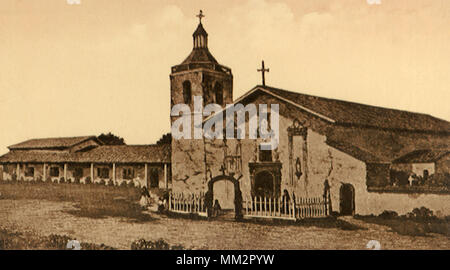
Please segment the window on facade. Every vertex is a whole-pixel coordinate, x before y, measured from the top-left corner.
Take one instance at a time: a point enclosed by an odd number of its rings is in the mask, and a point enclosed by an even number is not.
[[[261,150],[260,148],[259,153],[259,161],[262,162],[272,162],[272,151],[270,150]]]
[[[256,137],[261,137],[261,138],[265,137],[270,136],[271,130],[271,113],[269,107],[267,110],[267,114],[261,114],[261,112],[258,116],[258,125],[256,131]],[[250,121],[248,119],[247,113],[246,116],[246,121]],[[261,131],[262,128],[262,133]]]
[[[53,177],[59,177],[59,167],[51,167],[50,170],[50,176]]]
[[[28,177],[34,177],[34,167],[27,167],[25,171],[25,176]]]
[[[183,84],[183,99],[185,104],[190,104],[191,102],[191,98],[192,94],[191,85],[190,81],[184,81]]]
[[[81,178],[83,175],[83,169],[81,168],[75,168],[73,175],[75,178]]]
[[[134,169],[130,168],[124,168],[123,171],[123,179],[133,179],[134,177]]]
[[[109,178],[109,168],[97,168],[97,173],[99,178]]]
[[[216,104],[223,105],[223,85],[218,82],[217,82],[214,87],[215,97]]]

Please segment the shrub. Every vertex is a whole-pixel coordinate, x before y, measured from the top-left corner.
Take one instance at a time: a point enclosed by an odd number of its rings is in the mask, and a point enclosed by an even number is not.
[[[407,217],[421,220],[427,220],[432,219],[437,217],[435,215],[434,217],[433,211],[423,206],[419,208],[414,208],[413,211],[408,213],[407,216]]]
[[[11,181],[16,182],[17,180],[17,176],[14,172],[11,177]]]
[[[40,236],[33,233],[27,232],[17,232],[11,231],[0,227],[0,250],[9,249],[15,250],[19,250],[42,249],[63,250],[67,249],[68,242],[75,239],[69,236],[52,234],[48,236]],[[81,250],[110,250],[115,248],[107,246],[103,244],[99,245],[91,243],[87,243],[81,242]]]
[[[110,186],[114,186],[114,181],[113,183],[112,179],[110,179],[107,181],[107,185]]]
[[[91,178],[89,176],[85,178],[85,184],[91,184],[92,182]]]
[[[65,183],[66,181],[64,177],[61,177],[59,181],[59,183]]]
[[[382,212],[378,217],[385,219],[393,219],[398,217],[398,213],[394,211],[386,210]]]
[[[73,182],[75,184],[80,184],[80,178],[76,177]]]
[[[82,241],[81,245],[81,249],[84,250],[115,250],[115,248],[108,246],[104,244],[103,243],[99,245],[90,243],[83,243]]]
[[[46,240],[46,245],[48,248],[59,249],[66,249],[66,248],[68,241],[72,240],[71,238],[65,235],[60,236],[62,235],[50,234]]]
[[[185,248],[181,245],[177,245],[171,246],[163,239],[161,239],[154,241],[148,241],[144,239],[140,239],[135,241],[131,244],[131,249],[134,250],[181,250]]]
[[[100,185],[105,185],[106,183],[104,179],[102,179],[97,183]]]
[[[441,220],[441,222],[431,222],[427,224],[427,228],[429,232],[433,233],[437,233],[442,234],[448,236],[450,236],[450,227],[447,220],[447,223],[445,220]]]

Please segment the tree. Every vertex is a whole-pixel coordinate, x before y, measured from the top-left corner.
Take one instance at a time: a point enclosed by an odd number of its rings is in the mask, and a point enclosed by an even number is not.
[[[106,134],[102,133],[101,135],[97,137],[100,141],[106,145],[124,145],[126,144],[124,139],[109,132],[110,133]]]
[[[166,144],[170,144],[171,142],[171,133],[167,133],[165,134],[158,140],[156,144],[159,145]]]

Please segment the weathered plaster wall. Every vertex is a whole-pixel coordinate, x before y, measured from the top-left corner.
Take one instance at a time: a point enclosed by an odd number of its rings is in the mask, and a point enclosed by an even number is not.
[[[209,158],[204,155],[205,151],[205,147],[209,147],[212,142],[206,142],[202,139],[180,139],[179,140],[172,138],[172,154],[171,158],[172,164],[172,187],[175,192],[198,193],[206,190],[206,181],[207,183],[206,172],[207,166]],[[171,83],[171,106],[177,104],[184,103],[183,92],[183,82],[187,80],[191,82],[191,92],[192,96],[190,106],[191,112],[194,111],[193,103],[195,95],[204,97],[204,105],[215,101],[214,85],[219,81],[223,87],[223,99],[225,104],[232,102],[232,76],[223,73],[211,71],[204,69],[197,70],[191,70],[173,74],[170,75]],[[192,138],[194,129],[193,124],[193,117],[192,119],[191,132]],[[171,123],[177,119],[177,117],[171,117]],[[210,169],[215,171],[215,168]]]
[[[204,186],[206,181],[205,174],[204,145],[203,140],[200,139],[196,140],[190,140],[182,139],[178,140],[173,138],[171,146],[172,150],[171,161],[172,159],[172,183],[174,192],[199,193],[204,190]]]
[[[429,175],[434,174],[435,172],[435,164],[433,163],[417,163],[412,165],[412,172],[415,173],[415,174],[423,177],[424,175],[424,170],[428,170]]]

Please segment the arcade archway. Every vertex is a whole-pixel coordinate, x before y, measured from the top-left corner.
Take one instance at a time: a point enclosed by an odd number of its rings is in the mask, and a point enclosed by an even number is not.
[[[234,192],[234,205],[235,219],[242,219],[242,194],[240,188],[239,181],[231,176],[224,175],[220,175],[211,179],[208,183],[208,190],[205,196],[205,203],[207,208],[208,216],[212,216],[213,205],[215,196],[214,191],[214,184],[220,181],[228,181],[232,183]]]

